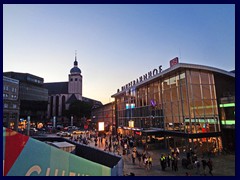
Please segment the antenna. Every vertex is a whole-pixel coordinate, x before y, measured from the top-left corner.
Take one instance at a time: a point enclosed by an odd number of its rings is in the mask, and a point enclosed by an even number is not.
[[[77,61],[77,50],[75,50],[75,61]]]
[[[179,47],[179,62],[181,58],[181,49]]]

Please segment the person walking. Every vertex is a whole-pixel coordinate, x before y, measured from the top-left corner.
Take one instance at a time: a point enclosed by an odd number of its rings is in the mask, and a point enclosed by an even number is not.
[[[141,155],[142,157],[141,153],[137,151],[136,154],[137,152],[137,158],[139,162],[139,167],[141,167]]]
[[[152,167],[152,159],[151,155],[149,155],[148,160],[148,167],[149,165],[148,169],[150,170]]]
[[[203,175],[206,176],[206,171],[207,161],[204,159],[201,160],[203,169]]]
[[[136,151],[133,151],[132,154],[132,161],[134,165],[135,163],[136,155]]]
[[[144,165],[146,170],[148,170],[149,163],[148,158],[145,154],[144,159]]]
[[[178,171],[178,158],[179,157],[175,156],[173,161],[174,169],[175,172]]]
[[[167,160],[167,166],[170,167],[170,162],[172,158],[173,157],[169,154],[168,153]]]
[[[164,155],[162,154],[160,158],[160,162],[162,170],[165,171],[166,165],[166,159]]]
[[[213,176],[212,172],[213,168],[213,163],[211,159],[209,157],[208,163],[207,161],[207,165],[209,169],[209,174],[211,174]]]
[[[198,174],[199,176],[200,172],[199,174],[200,170],[200,162],[198,160],[194,162],[194,165],[196,169],[196,174]]]

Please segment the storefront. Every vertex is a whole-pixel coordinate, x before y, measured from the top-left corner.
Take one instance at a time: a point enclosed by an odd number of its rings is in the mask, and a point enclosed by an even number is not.
[[[223,76],[230,80],[225,83],[233,83],[235,79],[235,74],[215,68],[206,66],[181,63],[179,63],[165,70],[153,73],[154,71],[144,75],[137,81],[132,82],[122,87],[122,91],[118,90],[116,94],[111,96],[115,98],[116,120],[117,127],[122,127],[122,133],[126,134],[131,133],[132,128],[136,128],[141,129],[141,136],[142,142],[155,143],[163,143],[165,148],[172,148],[179,147],[183,149],[194,148],[202,153],[205,151],[218,151],[222,149],[221,135],[221,131],[218,108],[217,94],[215,74]],[[129,121],[133,121],[134,126],[130,128]]]

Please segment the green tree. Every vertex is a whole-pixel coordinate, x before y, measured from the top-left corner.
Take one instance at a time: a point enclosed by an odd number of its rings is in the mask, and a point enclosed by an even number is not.
[[[87,117],[85,118],[90,118],[91,116],[91,110],[93,105],[90,103],[89,103],[82,101],[78,100],[70,104],[68,112],[68,115],[73,115],[80,119],[80,118]]]

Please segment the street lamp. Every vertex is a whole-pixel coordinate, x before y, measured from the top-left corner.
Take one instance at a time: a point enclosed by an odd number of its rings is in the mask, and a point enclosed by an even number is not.
[[[30,135],[29,131],[30,133],[30,116],[27,116],[27,133],[28,137]]]

